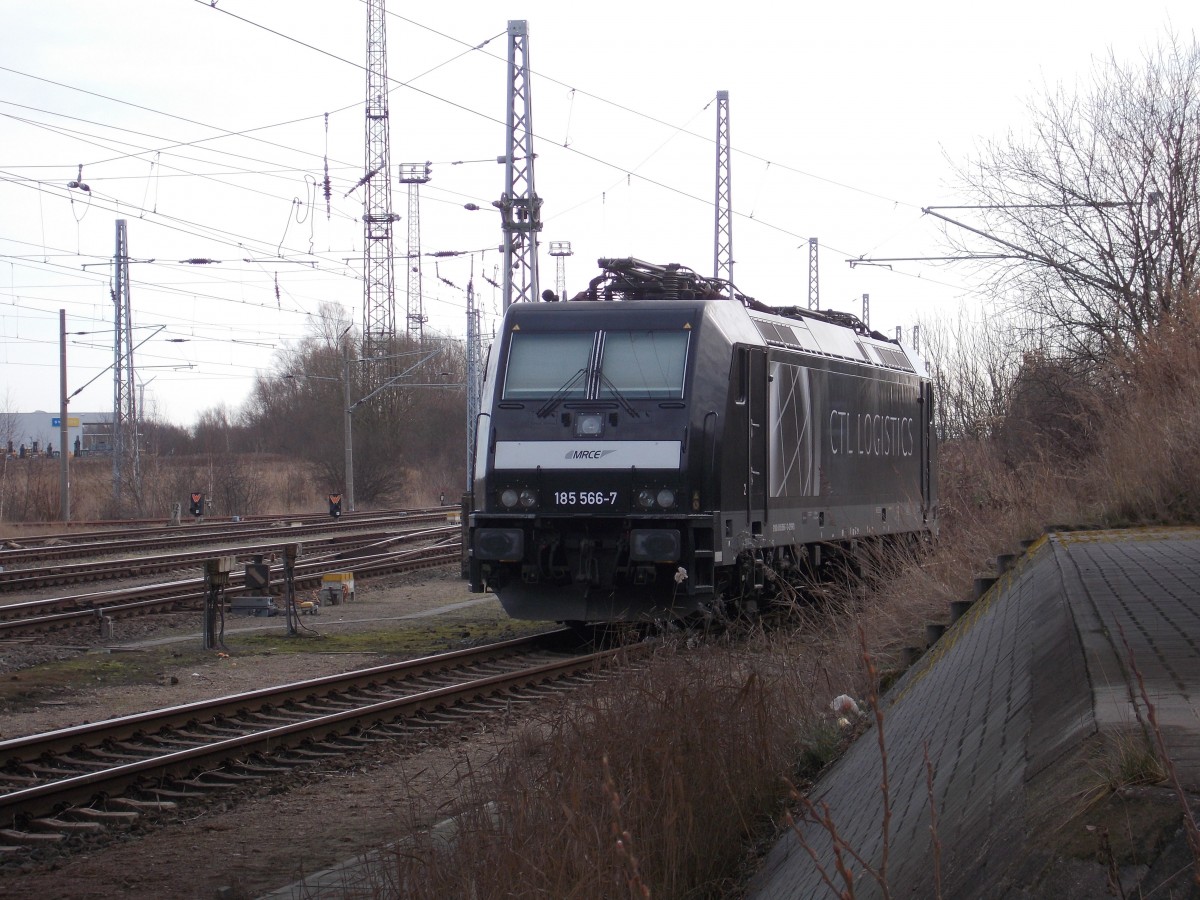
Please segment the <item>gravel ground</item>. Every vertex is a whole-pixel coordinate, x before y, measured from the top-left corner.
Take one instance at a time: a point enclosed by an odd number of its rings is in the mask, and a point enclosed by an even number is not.
[[[86,850],[15,865],[0,852],[0,898],[253,898],[391,841],[406,831],[406,812],[414,800],[431,821],[453,812],[462,780],[511,743],[528,725],[515,718],[488,723],[481,732],[441,736],[422,746],[381,745],[357,753],[338,768],[298,772],[289,786],[272,785],[186,805],[160,825],[134,829]],[[119,623],[113,640],[73,632],[32,642],[0,644],[0,739],[378,664],[399,658],[435,652],[503,630],[517,633],[492,596],[469,595],[454,566],[425,574],[359,584],[356,600],[300,619],[306,628],[325,634],[405,629],[428,636],[427,645],[407,654],[301,652],[203,653],[197,613]],[[142,679],[111,685],[103,673],[103,662],[132,656],[152,662]],[[232,646],[240,633],[279,633],[281,646],[287,641],[283,617],[227,621],[226,633]],[[28,667],[45,662],[70,663],[71,680],[51,687],[44,673]]]

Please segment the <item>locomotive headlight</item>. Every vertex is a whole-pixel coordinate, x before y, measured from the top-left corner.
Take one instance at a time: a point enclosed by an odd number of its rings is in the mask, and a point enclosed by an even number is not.
[[[604,422],[602,413],[582,413],[577,415],[575,422],[575,435],[581,437],[596,437],[602,435]]]
[[[528,509],[535,507],[537,504],[537,492],[531,489],[523,489],[519,495],[519,502],[522,507]]]
[[[653,508],[655,503],[655,492],[648,488],[642,488],[637,495],[637,502],[640,507],[648,510]]]
[[[507,529],[485,528],[479,530],[475,536],[474,554],[478,560],[520,561],[523,556],[523,532],[519,529]]]
[[[500,497],[501,504],[505,507],[510,509],[515,508],[519,500],[518,492],[512,488],[508,488],[501,492]]]
[[[630,535],[630,559],[634,561],[644,561],[664,563],[677,562],[681,557],[681,542],[680,531],[673,529],[634,529]]]
[[[675,495],[673,490],[665,488],[658,491],[656,498],[658,505],[664,509],[668,509],[674,506],[675,502]]]

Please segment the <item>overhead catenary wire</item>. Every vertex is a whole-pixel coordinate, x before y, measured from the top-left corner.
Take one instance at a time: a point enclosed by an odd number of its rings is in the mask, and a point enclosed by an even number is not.
[[[220,135],[208,136],[192,141],[179,141],[173,144],[169,143],[170,139],[149,136],[150,140],[166,146],[147,146],[143,151],[128,147],[121,150],[127,156],[114,156],[113,160],[136,158],[143,158],[150,153],[160,153],[173,157],[168,160],[148,162],[156,180],[165,183],[166,179],[195,177],[197,173],[188,171],[176,163],[182,156],[176,155],[173,148],[184,149],[191,147],[205,147],[205,153],[210,152],[212,141],[219,137],[248,137],[255,132],[259,132],[252,139],[261,141],[266,145],[308,153],[301,147],[284,145],[263,139],[262,133],[276,125],[267,125],[241,131],[230,131]],[[225,231],[195,222],[191,222],[185,214],[165,218],[181,235],[190,233],[206,239],[218,239],[226,246],[242,246],[243,242],[239,236],[230,231]],[[102,190],[94,202],[98,205],[94,208],[106,208],[117,214],[124,214],[130,207],[149,216],[160,216],[157,198],[153,204],[148,204],[148,191],[143,189],[140,204],[127,204],[125,200],[114,196],[112,191],[106,192]],[[266,257],[270,256],[272,251],[283,262],[294,262],[303,257],[313,258],[311,245],[307,254],[303,248],[288,247],[281,243],[271,247],[273,238],[256,237],[246,239],[255,245],[255,250],[248,254],[261,253]],[[246,285],[256,291],[261,290],[263,294],[262,301],[256,304],[248,302],[243,298],[237,301],[231,301],[223,297],[214,297],[213,299],[229,302],[238,302],[248,305],[258,305],[264,308],[277,305],[280,299],[277,288],[275,277],[252,283]],[[343,265],[329,252],[323,256],[315,255],[321,260],[322,272],[327,275],[336,270],[337,277],[351,279],[359,277],[352,267]],[[265,159],[256,159],[247,156],[241,158],[249,161],[249,165],[243,166],[238,176],[257,176],[271,173],[272,161]],[[322,154],[309,154],[315,160],[320,158],[321,166],[315,165],[309,170],[280,166],[278,172],[301,177],[312,172],[320,172],[325,164],[326,156]],[[618,164],[603,160],[597,160],[602,164],[620,171],[624,178],[637,177],[643,183],[660,187],[665,186],[654,180],[642,177]],[[255,191],[258,195],[289,204],[289,213],[311,211],[311,203],[303,210],[297,210],[291,198],[283,198],[267,191]],[[679,194],[706,205],[710,202],[708,198],[698,196],[686,191],[674,191]],[[463,44],[468,48],[454,58],[464,56],[474,49],[482,48],[483,44]],[[236,190],[250,189],[254,192],[255,187],[242,184],[229,183],[225,185]],[[457,164],[476,163],[494,163],[494,160],[460,160]],[[222,149],[214,151],[223,154],[222,159],[233,159],[238,157]],[[224,267],[227,275],[242,270],[225,263]],[[39,202],[50,195],[40,189],[44,182],[36,182],[39,186]],[[598,99],[602,102],[609,102],[585,91],[579,91],[579,97],[590,96]],[[289,120],[293,123],[311,121],[307,116]],[[188,157],[193,160],[197,165],[205,161],[200,156]],[[184,117],[178,117],[180,121],[189,121],[207,127],[211,127]],[[688,129],[686,125],[682,130],[678,130],[667,142]],[[783,233],[798,236],[796,232],[790,229],[782,229]],[[228,182],[230,176],[219,172],[217,176]],[[836,252],[841,252],[826,242],[823,246]],[[160,285],[146,285],[146,289],[160,289]],[[618,104],[613,105],[637,114],[635,110],[631,110]],[[361,100],[345,108],[361,106]],[[573,98],[578,89],[570,86]],[[147,176],[123,176],[114,176],[113,185],[116,178]],[[438,65],[440,67],[448,64],[453,60],[448,60]],[[234,284],[234,279],[228,277],[225,282]],[[310,300],[300,300],[301,303],[314,302],[316,298]],[[438,198],[439,202],[447,203],[451,200]],[[312,119],[323,118],[326,114],[322,113]],[[287,297],[286,284],[281,292]],[[187,290],[180,290],[179,294],[189,294]],[[484,116],[491,121],[500,122],[494,118]],[[160,224],[163,220],[155,219],[155,225]],[[222,280],[216,279],[213,284],[220,284]],[[572,115],[576,108],[572,100]],[[569,139],[563,141],[564,145],[572,142]],[[128,134],[144,134],[140,132],[128,132]],[[317,315],[310,309],[308,315]],[[436,95],[426,92],[428,96],[435,97]],[[585,155],[591,160],[597,157]],[[648,117],[660,122],[656,117]],[[710,143],[711,138],[703,138]],[[100,183],[104,182],[106,178],[101,178]],[[172,211],[168,205],[167,212]],[[244,258],[238,254],[237,259]],[[215,238],[219,232],[221,237]],[[225,254],[229,258],[233,254]],[[139,290],[143,287],[138,283]],[[547,77],[539,74],[543,78]]]
[[[356,68],[365,70],[364,66],[290,35],[219,7],[209,7],[256,28],[260,28],[274,35]],[[404,87],[500,126],[506,124],[500,119],[452,100],[439,96],[415,86],[409,81],[402,81],[389,75],[387,80]],[[631,178],[635,173],[620,165],[569,146],[562,149],[603,166],[614,169]],[[654,179],[637,176],[647,183],[689,199],[707,205],[709,200],[687,191]],[[818,178],[829,184],[866,194],[891,203],[899,204],[904,202],[844,184],[831,179]],[[807,236],[775,224],[756,219],[758,225],[798,239]],[[801,170],[776,162],[779,167],[809,177],[819,178]],[[533,138],[551,144],[556,143],[543,135],[534,133]],[[681,128],[681,132],[711,143],[711,138],[705,138]],[[619,104],[612,105],[638,115],[643,115]],[[668,124],[651,116],[643,116],[664,125]],[[550,78],[549,80],[569,88],[574,87]],[[751,158],[766,162],[766,159],[749,154]],[[192,0],[198,4],[209,5],[203,0]],[[530,74],[546,78],[532,69]],[[485,50],[478,50],[481,52],[499,59]],[[903,203],[916,208],[917,204]],[[586,96],[595,96],[583,91]],[[745,153],[735,148],[734,152]],[[744,215],[735,211],[735,215]]]
[[[330,52],[304,41],[295,38],[280,31],[261,24],[242,16],[239,16],[226,9],[219,9],[224,14],[230,16],[249,25],[260,28],[282,38],[293,42],[356,68],[363,69],[362,65]],[[496,118],[444,98],[440,98],[435,95],[412,86],[411,79],[407,81],[400,81],[394,78],[389,78],[390,81],[396,82],[398,86],[408,87],[434,99],[440,100],[473,115],[481,117],[498,124],[502,124],[500,120]],[[700,203],[708,204],[708,198],[704,198],[654,179],[646,178],[643,176],[637,176],[642,180],[649,184],[672,192]],[[617,164],[608,162],[597,157],[591,154],[583,153],[576,148],[566,148],[569,152],[573,152],[578,154],[601,165],[616,169],[628,178],[634,176],[635,172]],[[762,226],[775,230],[792,237],[801,238],[799,233],[783,227],[757,219],[756,223]],[[701,136],[687,130],[686,126],[675,129],[679,133],[689,134],[700,139]],[[464,42],[458,41],[468,47],[468,51],[482,48],[487,41],[482,44],[476,45],[471,45]],[[611,104],[616,107],[638,115],[644,115],[620,104]],[[776,163],[779,167],[792,171],[800,171],[780,163]],[[651,116],[645,117],[662,124],[667,124],[661,120]],[[607,102],[595,95],[588,92],[582,92],[586,95]],[[550,80],[560,84],[570,87],[564,83],[551,78]],[[835,248],[829,247],[837,252],[849,253],[849,251],[839,251]],[[846,185],[830,181],[843,187],[850,187]],[[711,142],[710,138],[701,138],[704,140]],[[745,215],[735,211],[735,215]],[[883,199],[881,195],[872,194]],[[485,53],[486,51],[479,50]]]

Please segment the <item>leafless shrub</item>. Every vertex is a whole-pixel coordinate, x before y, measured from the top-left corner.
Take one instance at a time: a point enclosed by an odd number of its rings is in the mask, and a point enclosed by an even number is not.
[[[1096,435],[1107,423],[1106,408],[1110,393],[1105,390],[1094,370],[1080,361],[1064,357],[1050,358],[1043,352],[1026,353],[1009,389],[1009,398],[995,435],[998,452],[1010,467],[1016,468],[1032,460],[1048,458],[1076,467],[1089,458],[1096,448]]]
[[[1200,446],[1184,423],[1194,422],[1200,413],[1200,351],[1195,338],[1196,324],[1200,322],[1200,303],[1193,297],[1179,303],[1177,316],[1150,332],[1133,351],[1114,361],[1122,375],[1123,391],[1107,413],[1111,425],[1099,436],[1100,454],[1089,475],[1088,492],[1096,498],[1097,515],[1105,521],[1117,524],[1200,521],[1200,484],[1194,476],[1200,468]]]
[[[22,464],[12,466],[13,482],[14,489],[9,502],[9,516],[11,520],[32,521],[50,521],[58,516],[58,494],[59,468],[49,460],[24,460]]]
[[[969,316],[961,312],[955,320],[938,319],[921,321],[921,332],[924,337],[923,354],[928,360],[935,393],[935,422],[939,436],[945,441],[976,441],[988,439],[1003,417],[1024,351],[1031,350],[1031,346],[1014,339],[1014,328],[982,311]]]
[[[215,510],[221,515],[248,515],[262,511],[261,506],[265,493],[261,473],[255,471],[251,459],[244,455],[228,455],[213,458],[209,462],[208,470],[211,487],[211,497]]]

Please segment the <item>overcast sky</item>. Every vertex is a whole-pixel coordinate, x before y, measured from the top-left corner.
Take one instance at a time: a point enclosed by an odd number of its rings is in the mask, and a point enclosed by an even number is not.
[[[863,293],[871,295],[871,326],[890,335],[922,318],[973,312],[982,302],[965,271],[929,262],[850,267],[846,259],[942,255],[939,227],[920,208],[962,202],[952,170],[984,142],[1024,128],[1026,102],[1059,82],[1085,84],[1108,51],[1132,62],[1171,30],[1190,39],[1200,20],[1200,5],[1188,0],[1144,3],[1023,0],[997,5],[950,3],[652,3],[458,2],[389,5],[387,34],[392,164],[432,161],[432,180],[421,188],[421,251],[464,253],[422,262],[427,331],[462,335],[470,267],[489,331],[499,310],[500,216],[492,205],[504,188],[507,22],[527,20],[537,193],[543,198],[541,286],[556,283],[549,241],[570,241],[565,280],[571,294],[587,285],[601,256],[632,256],[713,274],[716,91],[730,92],[734,279],[741,290],[773,306],[808,302],[808,238],[819,238],[821,306],[860,313]],[[148,409],[182,426],[218,403],[236,409],[279,351],[311,331],[321,301],[337,303],[362,327],[362,192],[353,188],[363,173],[366,5],[359,0],[64,0],[54,3],[0,1],[0,411],[58,410],[58,310],[68,313],[68,393],[96,379],[71,402],[73,412],[112,408],[112,269],[117,219],[127,221],[136,365]],[[407,253],[407,187],[394,183],[395,253]],[[403,262],[396,266],[397,327],[404,328],[407,275]],[[333,190],[328,205],[320,187],[327,164]]]

